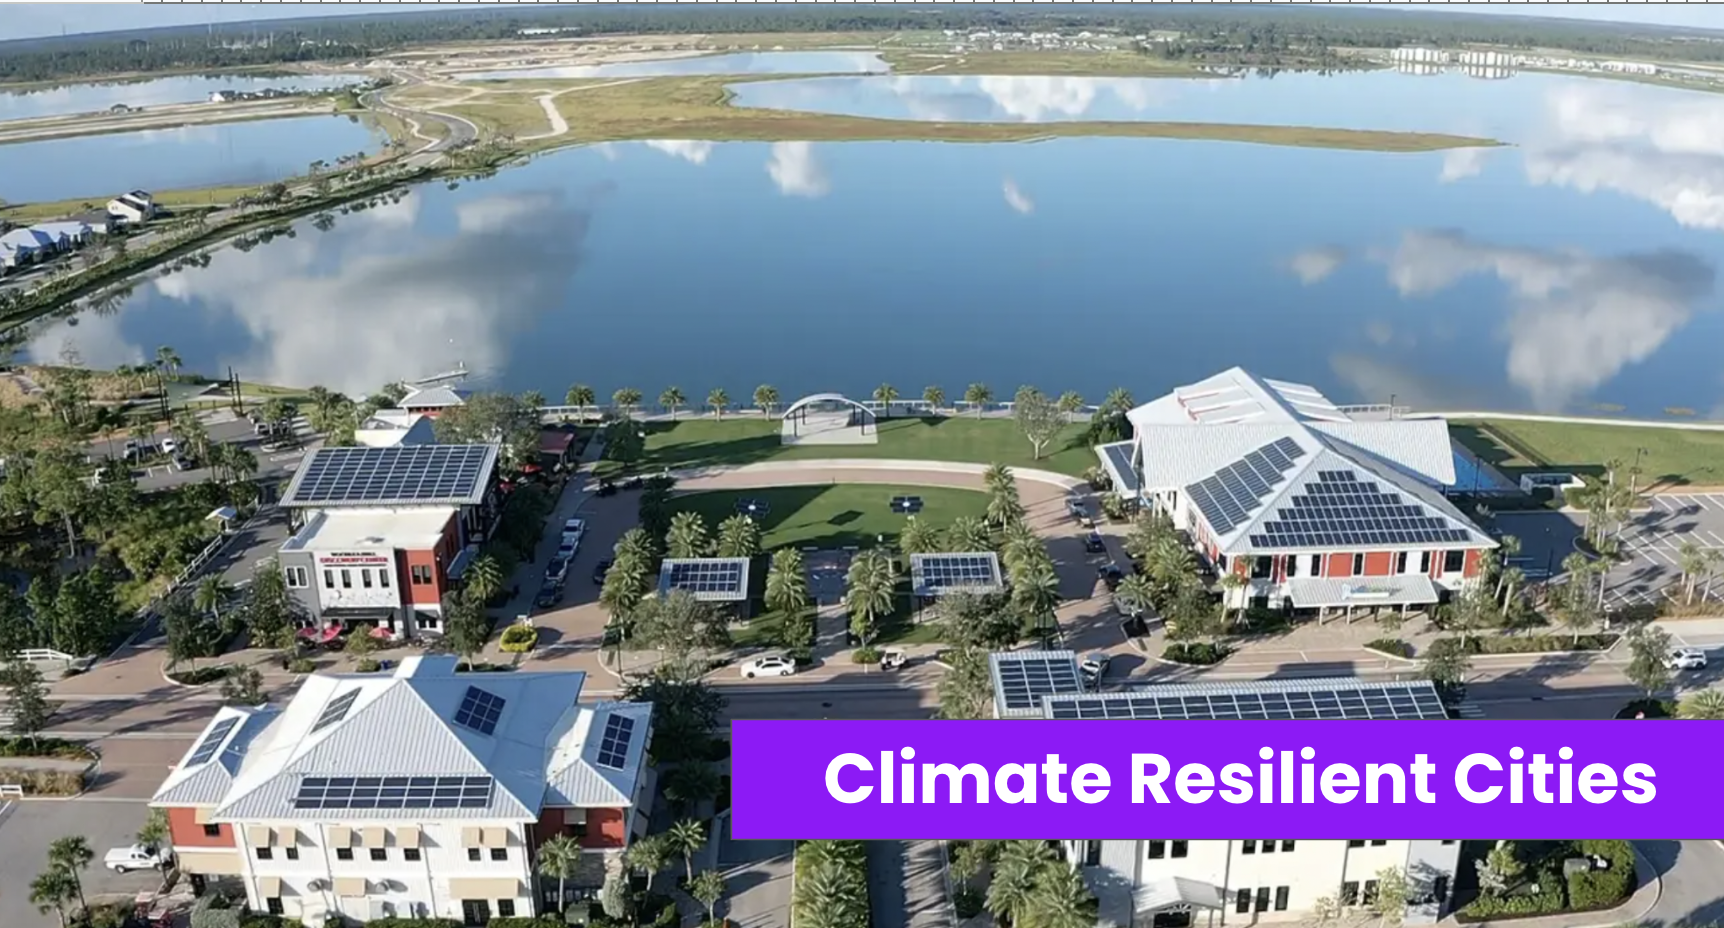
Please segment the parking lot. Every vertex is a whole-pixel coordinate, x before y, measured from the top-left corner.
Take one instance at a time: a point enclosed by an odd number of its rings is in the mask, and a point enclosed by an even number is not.
[[[118,875],[101,868],[101,860],[111,848],[132,845],[136,831],[143,825],[148,810],[141,801],[105,801],[87,797],[69,801],[36,800],[11,802],[0,807],[0,857],[6,861],[0,868],[0,924],[12,928],[55,925],[54,915],[43,916],[29,903],[30,883],[44,867],[49,844],[62,837],[78,835],[85,837],[96,859],[82,875],[86,897],[92,902],[132,898],[136,893],[159,888],[161,875],[151,870]]]

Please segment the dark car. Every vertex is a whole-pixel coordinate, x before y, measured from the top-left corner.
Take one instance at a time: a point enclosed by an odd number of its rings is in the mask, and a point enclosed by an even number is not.
[[[602,585],[608,573],[614,562],[610,559],[602,559],[595,565],[592,577],[594,583]]]
[[[1116,589],[1124,578],[1124,571],[1116,564],[1111,562],[1098,569],[1098,574],[1105,584],[1108,590],[1112,591]]]
[[[541,587],[535,599],[535,607],[543,609],[555,608],[560,602],[562,597],[562,586],[552,583],[547,583]]]
[[[1085,536],[1084,543],[1084,549],[1086,553],[1094,554],[1105,553],[1106,549],[1105,543],[1099,532],[1090,532]]]

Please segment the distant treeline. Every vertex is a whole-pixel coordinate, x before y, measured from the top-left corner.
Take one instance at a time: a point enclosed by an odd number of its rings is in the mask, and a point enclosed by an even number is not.
[[[129,72],[217,69],[319,60],[352,60],[418,44],[509,39],[525,28],[574,28],[587,35],[626,34],[886,31],[958,29],[1181,31],[1194,48],[1242,49],[1484,44],[1522,48],[1554,48],[1595,55],[1724,62],[1724,33],[1653,26],[1405,10],[1237,5],[917,5],[591,4],[395,13],[140,30],[0,42],[0,81],[18,82],[90,77]]]

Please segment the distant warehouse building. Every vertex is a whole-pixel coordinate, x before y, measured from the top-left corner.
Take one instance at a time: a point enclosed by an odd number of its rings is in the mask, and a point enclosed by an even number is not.
[[[1358,913],[1375,903],[1381,872],[1394,868],[1404,876],[1409,890],[1405,924],[1432,924],[1442,918],[1459,864],[1459,840],[1144,840],[1074,840],[1062,842],[1067,858],[1098,897],[1100,925],[1116,928],[1186,928],[1311,920],[1317,900],[1327,897]],[[1344,678],[1153,686],[1098,693],[1084,691],[1076,655],[1069,651],[999,653],[991,656],[997,717],[1069,720],[1144,720],[1445,719],[1449,716],[1435,686],[1427,681],[1380,683]]]

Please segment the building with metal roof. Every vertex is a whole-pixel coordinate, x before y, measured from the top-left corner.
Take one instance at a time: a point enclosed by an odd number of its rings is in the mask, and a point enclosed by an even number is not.
[[[1456,482],[1456,456],[1445,420],[1398,418],[1393,409],[1340,407],[1311,386],[1263,379],[1235,367],[1198,383],[1186,385],[1128,412],[1134,438],[1095,449],[1117,493],[1170,516],[1212,567],[1244,577],[1240,602],[1324,613],[1331,609],[1428,607],[1473,581],[1496,542],[1448,501],[1444,492]]]
[[[234,884],[254,910],[304,918],[446,917],[468,920],[537,913],[555,905],[556,884],[536,890],[533,855],[550,836],[569,835],[592,854],[567,887],[595,891],[633,838],[645,833],[654,777],[645,755],[653,724],[650,704],[578,701],[586,676],[578,672],[456,673],[455,657],[408,657],[393,674],[311,675],[284,708],[220,708],[150,802],[167,811],[173,849],[184,872]]]
[[[993,688],[995,718],[1044,718],[1044,699],[1081,694],[1085,691],[1076,654],[1070,651],[1038,651],[997,652],[989,655],[990,676]]]

